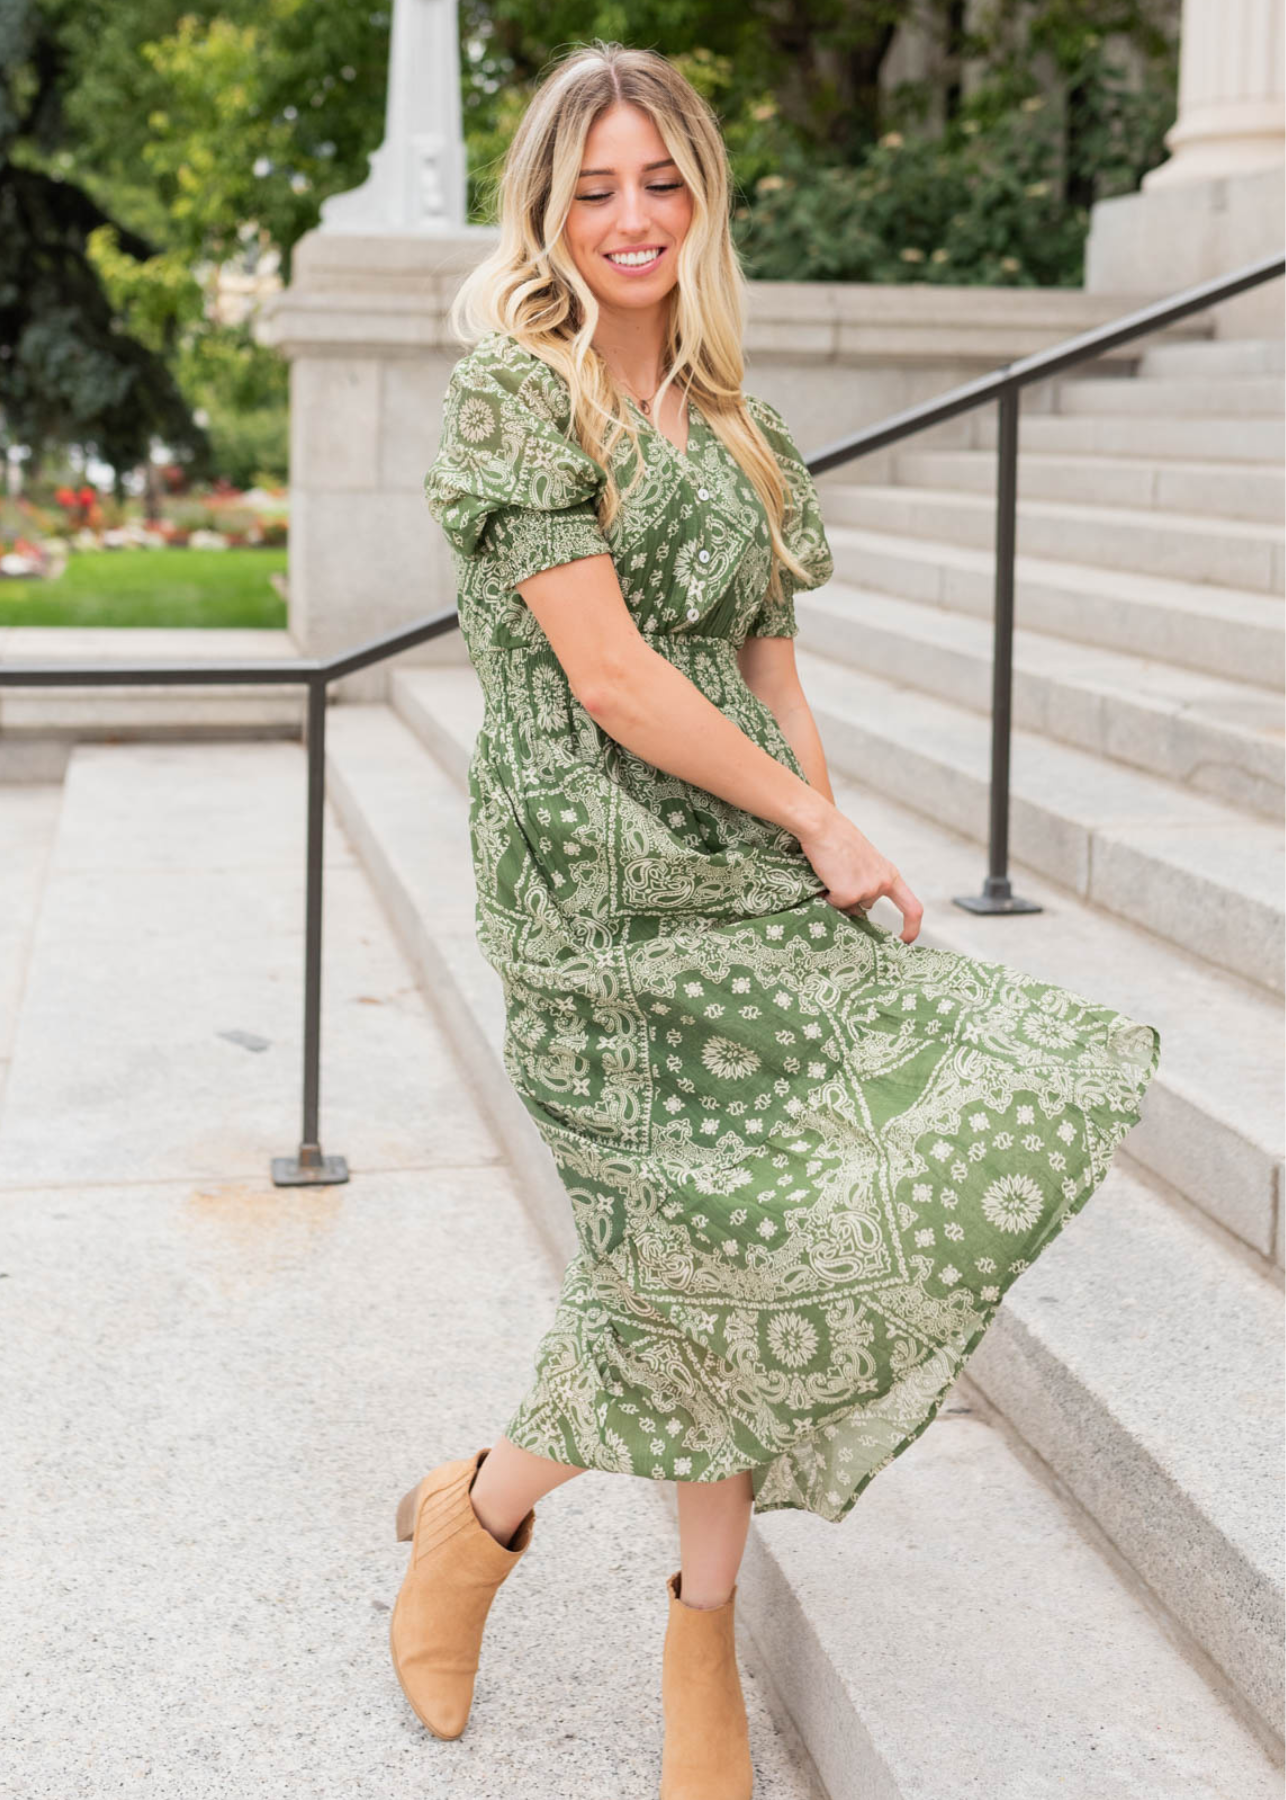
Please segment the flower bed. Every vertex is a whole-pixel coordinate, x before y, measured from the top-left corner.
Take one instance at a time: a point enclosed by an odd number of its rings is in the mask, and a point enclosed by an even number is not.
[[[0,499],[0,579],[55,580],[64,575],[70,554],[173,549],[206,550],[284,548],[288,539],[289,500],[285,490],[213,488],[207,494],[167,495],[148,513],[140,499],[119,502],[88,485],[77,488],[65,485],[55,488],[45,503],[29,496]]]

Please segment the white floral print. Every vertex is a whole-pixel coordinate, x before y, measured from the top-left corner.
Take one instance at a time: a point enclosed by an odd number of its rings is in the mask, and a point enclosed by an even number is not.
[[[982,1210],[990,1221],[1006,1232],[1021,1232],[1033,1225],[1040,1216],[1042,1204],[1041,1190],[1036,1182],[1028,1175],[1016,1174],[1004,1177],[990,1185],[982,1196]]]

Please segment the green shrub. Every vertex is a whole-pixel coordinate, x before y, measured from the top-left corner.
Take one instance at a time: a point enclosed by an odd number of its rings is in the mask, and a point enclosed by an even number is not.
[[[222,476],[240,490],[259,485],[274,486],[286,481],[288,472],[289,414],[285,404],[240,411],[222,406],[206,408],[207,432],[211,445],[211,467],[217,476]]]
[[[753,180],[749,203],[738,208],[733,227],[750,278],[1073,287],[1081,283],[1090,203],[1100,197],[1130,190],[1163,156],[1162,136],[1174,109],[1166,84],[1135,90],[1090,40],[1065,97],[1053,102],[1007,78],[983,91],[940,133],[918,126],[887,132],[856,165],[819,166],[815,157],[787,145],[772,171]]]

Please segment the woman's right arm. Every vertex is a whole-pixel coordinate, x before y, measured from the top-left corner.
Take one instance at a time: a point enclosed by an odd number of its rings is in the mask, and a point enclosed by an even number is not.
[[[674,665],[646,644],[625,603],[610,554],[584,557],[540,572],[520,582],[517,589],[536,618],[567,675],[574,697],[605,732],[642,760],[793,832],[826,888],[825,898],[841,910],[857,905],[867,908],[886,894],[903,916],[902,939],[910,943],[918,933],[923,908],[897,870],[832,802],[752,740]]]

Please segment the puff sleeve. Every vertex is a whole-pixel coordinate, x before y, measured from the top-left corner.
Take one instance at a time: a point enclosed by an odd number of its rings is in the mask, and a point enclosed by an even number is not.
[[[447,388],[439,451],[423,482],[426,502],[458,557],[486,559],[488,573],[508,590],[536,572],[586,556],[611,552],[598,520],[594,502],[606,478],[603,469],[565,434],[571,413],[566,387],[556,371],[513,340],[493,333],[456,362]]]
[[[803,582],[783,566],[780,571],[782,598],[774,601],[766,593],[748,628],[747,636],[796,636],[799,629],[794,606],[794,593],[819,587],[831,578],[834,570],[833,555],[823,527],[820,499],[811,476],[780,413],[766,401],[746,395],[747,406],[766,437],[779,466],[789,496],[782,529],[788,546],[809,573]]]

